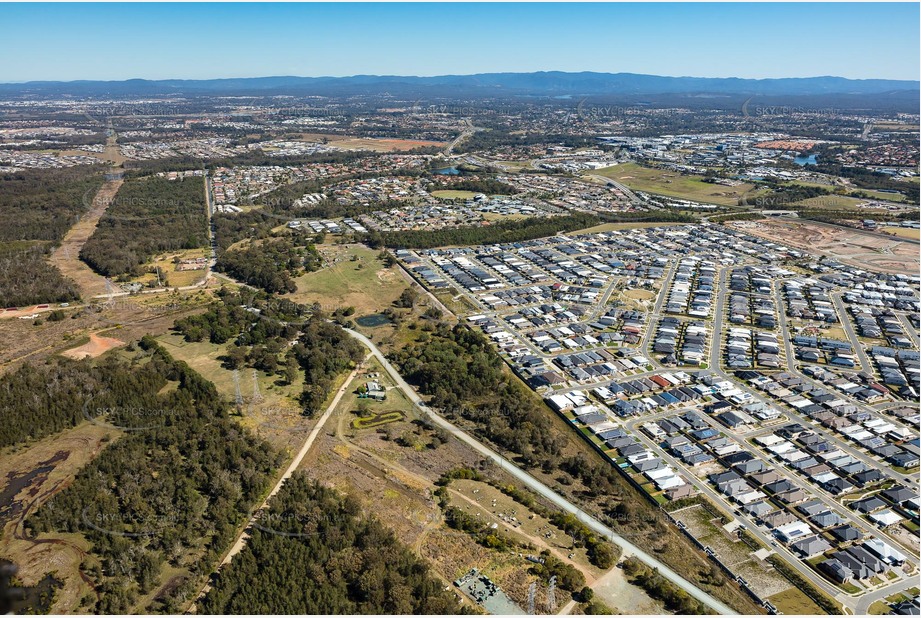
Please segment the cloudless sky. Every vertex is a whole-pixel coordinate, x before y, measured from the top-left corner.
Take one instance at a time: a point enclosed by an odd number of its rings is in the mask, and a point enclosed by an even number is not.
[[[919,79],[919,3],[615,4],[512,3],[498,4],[260,4],[238,3],[156,4],[0,4],[0,83],[37,80],[210,78],[282,75],[312,76],[370,74],[397,75],[431,75],[552,70],[643,73],[676,76],[766,78],[832,75],[853,78]]]

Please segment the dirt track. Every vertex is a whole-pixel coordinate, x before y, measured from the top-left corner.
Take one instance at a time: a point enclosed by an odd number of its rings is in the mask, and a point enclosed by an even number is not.
[[[67,233],[59,246],[50,257],[50,261],[66,276],[77,282],[82,297],[87,298],[108,292],[105,278],[91,270],[79,257],[80,251],[95,230],[99,220],[114,198],[123,181],[119,179],[105,182],[93,199],[91,208]]]

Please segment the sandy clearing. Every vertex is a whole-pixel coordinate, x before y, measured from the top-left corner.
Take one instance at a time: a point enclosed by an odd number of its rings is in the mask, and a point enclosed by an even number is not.
[[[118,339],[102,336],[95,333],[89,335],[90,341],[80,346],[62,352],[61,355],[72,359],[94,358],[99,356],[109,350],[121,346],[126,345],[126,343]]]

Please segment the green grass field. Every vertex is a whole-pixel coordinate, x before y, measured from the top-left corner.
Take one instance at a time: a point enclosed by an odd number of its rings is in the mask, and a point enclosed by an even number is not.
[[[727,206],[737,205],[740,198],[755,187],[749,183],[744,183],[733,187],[703,182],[702,176],[683,175],[673,171],[647,168],[632,163],[594,170],[591,175],[600,176],[618,181],[632,189],[675,198]],[[757,193],[752,193],[747,197],[755,197]]]
[[[857,210],[857,206],[865,201],[857,198],[838,195],[825,195],[806,199],[793,203],[793,206],[809,207],[821,209],[823,208],[834,209],[852,209]]]
[[[305,274],[296,279],[297,291],[284,297],[297,302],[307,304],[318,302],[324,310],[332,310],[341,307],[355,306],[357,316],[378,312],[390,306],[408,285],[397,271],[397,267],[387,268],[377,258],[378,253],[361,245],[324,245],[321,249],[332,263],[315,272]]]
[[[441,199],[464,199],[464,200],[473,198],[477,193],[471,191],[457,190],[440,190],[431,192],[431,196]]]

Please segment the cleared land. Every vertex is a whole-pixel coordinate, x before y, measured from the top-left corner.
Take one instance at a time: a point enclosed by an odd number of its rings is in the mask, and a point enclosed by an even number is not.
[[[207,258],[211,250],[204,248],[170,252],[159,255],[143,266],[145,270],[159,268],[159,285],[157,272],[149,272],[131,280],[146,285],[174,287],[185,287],[200,283],[204,278],[207,271],[205,263],[193,269],[188,265],[179,264],[178,260],[188,260],[198,258]]]
[[[631,163],[594,170],[592,175],[613,179],[634,190],[694,201],[729,206],[737,205],[740,198],[755,187],[749,183],[741,183],[736,186],[728,186],[704,182],[702,176],[684,175],[674,171],[648,168]]]
[[[67,233],[60,244],[50,256],[51,263],[59,269],[63,275],[75,281],[80,289],[81,296],[87,298],[107,292],[106,278],[95,272],[79,258],[80,251],[95,231],[98,223],[124,181],[120,179],[104,183],[92,200],[92,207]]]
[[[754,222],[732,222],[728,225],[761,237],[796,248],[832,257],[860,268],[896,273],[917,274],[918,246],[914,243],[887,238],[881,235],[863,232],[859,230],[813,223],[772,220],[761,220]]]
[[[330,145],[347,150],[371,150],[377,152],[389,152],[406,151],[422,147],[433,147],[442,148],[448,144],[441,142],[421,140],[361,138],[329,134],[303,134],[301,138],[307,141],[315,141],[326,139]]]
[[[853,209],[857,210],[860,205],[866,203],[866,200],[840,195],[822,195],[795,202],[790,205],[795,206],[823,209],[822,208],[841,210]]]
[[[357,316],[376,312],[391,305],[408,285],[396,271],[396,267],[386,268],[377,258],[378,253],[362,245],[320,245],[319,249],[329,265],[317,271],[303,275],[295,279],[298,291],[284,297],[296,302],[310,305],[316,302],[325,310],[331,311],[340,307],[355,307]]]
[[[754,556],[754,550],[733,534],[726,531],[715,514],[700,505],[695,505],[672,513],[676,518],[680,519],[700,542],[712,548],[723,562],[729,566],[736,574],[743,577],[762,598],[771,598],[777,607],[786,614],[819,614],[823,613],[817,605],[767,563]]]
[[[72,359],[95,358],[111,349],[125,345],[125,342],[114,338],[102,336],[97,333],[89,334],[89,341],[77,347],[62,352],[62,355]]]
[[[235,402],[238,387],[242,400],[239,410],[240,423],[281,448],[294,448],[302,443],[315,420],[303,416],[297,398],[303,389],[303,375],[300,371],[292,384],[282,384],[277,376],[250,369],[241,370],[235,375],[234,371],[223,367],[220,359],[226,352],[228,344],[213,344],[209,342],[185,342],[180,334],[168,333],[157,338],[175,359],[185,361],[189,366],[214,384],[220,393],[230,402]]]
[[[431,196],[441,199],[469,199],[478,194],[472,191],[456,190],[440,190],[431,192]]]
[[[921,239],[921,229],[913,228],[891,227],[886,227],[881,228],[881,232],[887,233],[904,238],[908,238],[917,240]]]
[[[487,483],[469,480],[455,480],[449,484],[449,503],[475,516],[479,513],[485,523],[496,524],[498,534],[534,546],[531,550],[498,551],[482,547],[467,533],[450,528],[444,521],[442,511],[433,499],[434,483],[445,471],[459,467],[476,467],[477,456],[459,441],[449,438],[443,443],[421,420],[418,413],[376,361],[371,360],[349,388],[353,391],[366,381],[376,379],[387,392],[387,401],[377,402],[359,399],[354,391],[343,397],[330,420],[336,426],[335,435],[325,430],[300,467],[309,474],[358,499],[365,510],[387,524],[420,555],[427,559],[446,585],[475,566],[488,575],[521,607],[526,607],[528,586],[538,578],[528,573],[532,564],[522,555],[548,549],[558,558],[573,565],[585,574],[589,585],[599,582],[598,596],[610,605],[632,613],[662,613],[660,606],[648,597],[643,590],[625,581],[619,569],[604,572],[589,564],[584,549],[573,550],[571,537]],[[404,416],[379,427],[355,428],[359,407],[366,407],[374,415],[391,411]],[[538,582],[538,607],[543,611],[546,584]],[[559,608],[566,604],[569,595],[559,590],[556,597]],[[489,472],[503,482],[509,482],[498,469]],[[516,526],[511,520],[512,515],[522,523]]]

